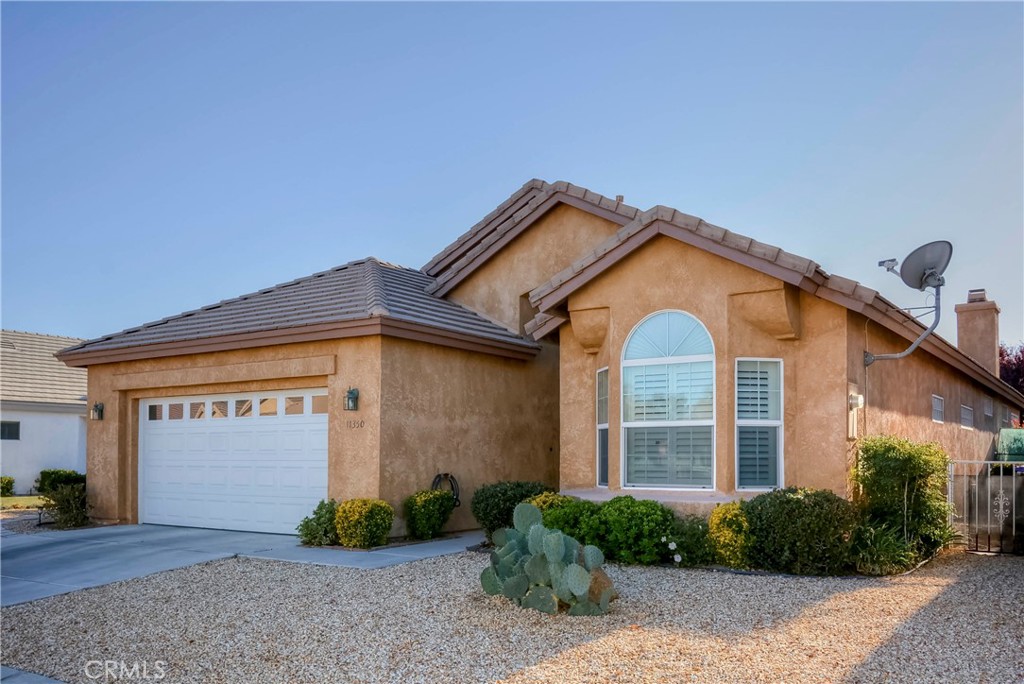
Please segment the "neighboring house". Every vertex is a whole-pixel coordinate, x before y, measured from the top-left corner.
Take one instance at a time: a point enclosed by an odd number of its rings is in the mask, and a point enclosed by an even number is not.
[[[458,477],[466,503],[476,486],[504,479],[537,479],[594,499],[626,492],[700,510],[750,492],[794,484],[829,488],[844,494],[857,436],[891,432],[941,442],[955,457],[980,459],[991,453],[996,429],[1024,406],[1024,397],[994,376],[999,309],[985,300],[960,306],[962,351],[933,335],[909,358],[864,366],[863,354],[903,350],[924,328],[870,289],[824,272],[817,264],[664,207],[643,211],[569,184],[532,181],[521,189],[418,271],[367,259],[75,346],[58,355],[69,365],[89,368],[89,401],[103,403],[105,419],[89,424],[90,494],[98,519],[287,532],[323,498],[381,497],[395,506],[442,471]],[[466,505],[458,509],[450,527],[474,527]]]
[[[42,469],[70,469],[85,473],[86,468],[86,408],[87,374],[84,369],[69,367],[57,360],[53,354],[71,345],[82,343],[82,339],[5,330],[0,332],[0,473],[15,478],[15,493],[28,494]]]

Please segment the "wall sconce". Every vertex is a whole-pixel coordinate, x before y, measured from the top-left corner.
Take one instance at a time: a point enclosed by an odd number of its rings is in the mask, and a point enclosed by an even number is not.
[[[90,420],[103,420],[104,411],[104,407],[103,403],[99,402],[95,402],[90,410]]]
[[[848,398],[848,406],[851,411],[864,408],[865,403],[864,396],[860,394],[850,394]]]
[[[349,388],[345,396],[344,410],[349,411],[354,411],[358,410],[358,403],[359,391],[355,388]]]

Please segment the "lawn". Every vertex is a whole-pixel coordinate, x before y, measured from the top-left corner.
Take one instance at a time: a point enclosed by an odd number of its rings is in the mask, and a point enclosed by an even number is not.
[[[0,509],[32,509],[39,508],[43,503],[43,497],[37,496],[13,496],[9,497],[0,497]]]

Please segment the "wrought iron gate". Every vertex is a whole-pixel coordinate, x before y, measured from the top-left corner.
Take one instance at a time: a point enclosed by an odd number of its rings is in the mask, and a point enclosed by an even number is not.
[[[1000,461],[954,461],[950,463],[948,486],[948,499],[952,506],[950,522],[967,546],[968,551],[1024,554],[1024,463]]]

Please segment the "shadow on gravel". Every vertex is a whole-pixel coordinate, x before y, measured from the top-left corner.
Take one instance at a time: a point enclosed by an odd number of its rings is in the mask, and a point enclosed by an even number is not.
[[[957,682],[1024,682],[1024,556],[971,556],[969,563],[970,571],[958,573],[951,583],[930,602],[897,627],[889,640],[873,652],[842,680],[851,683],[888,681]]]

